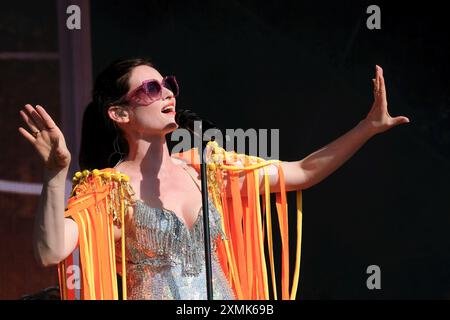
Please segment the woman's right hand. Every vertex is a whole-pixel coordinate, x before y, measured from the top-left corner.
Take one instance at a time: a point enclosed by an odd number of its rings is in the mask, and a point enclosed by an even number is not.
[[[20,112],[21,116],[31,132],[29,132],[20,126],[19,131],[25,139],[29,141],[33,145],[44,162],[46,168],[51,171],[58,171],[64,169],[68,169],[71,159],[71,155],[66,145],[64,137],[60,129],[56,125],[52,118],[48,114],[42,106],[38,105],[34,108],[28,103]]]

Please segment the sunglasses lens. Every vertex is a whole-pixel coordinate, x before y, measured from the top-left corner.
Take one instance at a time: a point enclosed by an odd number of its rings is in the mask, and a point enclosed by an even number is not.
[[[161,88],[160,84],[156,81],[151,81],[146,83],[146,92],[150,99],[158,99],[160,96],[161,92]]]
[[[178,96],[179,92],[179,87],[175,77],[173,76],[167,76],[163,81],[163,86],[171,91],[175,97]]]

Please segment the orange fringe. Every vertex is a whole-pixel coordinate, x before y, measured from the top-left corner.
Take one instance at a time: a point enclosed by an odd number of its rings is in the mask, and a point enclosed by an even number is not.
[[[301,200],[301,192],[297,191],[297,233],[295,267],[292,285],[290,287],[289,233],[288,212],[284,176],[279,161],[266,161],[262,159],[225,151],[214,142],[207,144],[212,150],[208,165],[208,186],[210,195],[222,216],[224,232],[227,240],[218,240],[217,251],[221,265],[238,299],[254,300],[278,299],[277,286],[281,286],[281,299],[286,300],[296,298],[300,267],[300,256],[302,217]],[[277,215],[281,240],[281,280],[278,284],[275,266],[271,214],[271,204],[269,182],[266,167],[272,164],[278,166],[279,186],[279,191],[276,195],[276,203]],[[174,155],[192,164],[199,171],[199,157],[196,149],[192,149],[186,152]],[[240,176],[245,176],[245,183],[247,190],[241,190],[240,183]],[[260,175],[262,171],[263,192],[260,192]],[[270,269],[270,278],[272,285],[269,289],[268,265]],[[268,257],[264,254],[267,247]]]
[[[208,183],[209,193],[222,218],[222,226],[226,239],[217,238],[217,252],[221,266],[238,299],[252,300],[278,298],[277,286],[281,287],[281,299],[296,299],[300,268],[302,216],[301,192],[297,191],[297,233],[295,267],[292,284],[290,288],[288,212],[284,176],[279,161],[266,161],[262,159],[224,151],[214,143],[210,143],[212,161],[208,163]],[[132,191],[124,176],[113,169],[106,169],[78,174],[65,216],[70,217],[77,223],[79,230],[79,261],[76,261],[74,253],[58,265],[58,273],[62,299],[118,299],[116,260],[114,237],[114,224],[118,221],[121,226],[122,240],[120,256],[122,280],[122,297],[126,299],[126,288],[125,227],[125,213],[131,200]],[[278,166],[279,191],[276,195],[276,206],[281,242],[281,281],[278,281],[274,254],[270,191],[267,166],[273,164]],[[174,156],[189,162],[198,172],[200,169],[198,154],[196,148]],[[73,275],[68,273],[74,266],[80,269],[79,289],[73,287],[71,280]],[[240,183],[241,177],[245,177],[246,190],[241,190]],[[260,193],[260,184],[261,179],[264,184]]]

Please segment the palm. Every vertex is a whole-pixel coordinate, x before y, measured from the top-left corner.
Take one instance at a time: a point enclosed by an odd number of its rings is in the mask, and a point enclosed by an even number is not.
[[[71,156],[65,142],[64,136],[53,120],[41,106],[37,106],[34,108],[28,104],[20,112],[23,119],[28,126],[32,133],[31,135],[27,130],[19,127],[19,130],[24,137],[33,145],[44,162],[45,166],[50,169],[61,169],[69,166]]]
[[[386,92],[382,68],[376,65],[376,75],[375,79],[372,79],[374,86],[374,102],[370,111],[366,117],[366,121],[371,125],[376,133],[380,133],[389,129],[395,126],[409,122],[408,118],[403,116],[393,117],[389,114],[387,106],[388,106],[386,95]]]

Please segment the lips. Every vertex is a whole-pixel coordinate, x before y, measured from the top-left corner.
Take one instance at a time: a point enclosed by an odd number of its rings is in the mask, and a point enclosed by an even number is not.
[[[169,103],[168,105],[164,106],[161,110],[162,113],[169,114],[173,114],[171,113],[175,114],[175,107],[173,103]]]
[[[176,112],[174,111],[166,111],[168,112],[163,112],[163,114],[172,115],[176,115]]]

